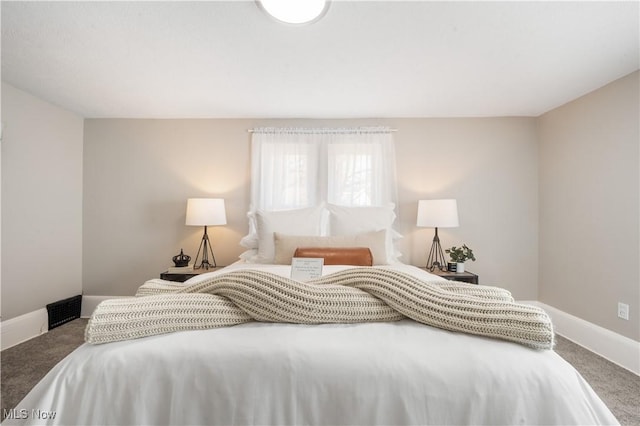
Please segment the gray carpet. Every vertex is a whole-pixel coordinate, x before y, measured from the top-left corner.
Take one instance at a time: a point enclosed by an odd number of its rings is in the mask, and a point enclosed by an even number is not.
[[[0,406],[3,410],[15,407],[34,385],[56,364],[83,342],[86,319],[78,319],[58,327],[43,335],[6,350],[0,353],[1,377],[1,393]],[[563,338],[558,335],[556,352],[574,366],[590,384],[595,391],[610,409],[623,426],[640,426],[640,377],[606,360]]]
[[[558,336],[555,351],[576,368],[616,417],[622,425],[635,426],[640,426],[640,377],[620,367],[568,340]]]
[[[84,332],[88,319],[77,319],[51,330],[47,333],[0,352],[0,407],[4,416],[4,409],[14,408],[37,382],[41,380],[49,370],[70,353],[84,342]]]

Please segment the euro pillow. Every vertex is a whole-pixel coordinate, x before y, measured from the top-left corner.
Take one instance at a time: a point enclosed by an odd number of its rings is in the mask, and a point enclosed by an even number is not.
[[[302,209],[269,212],[260,210],[256,212],[255,217],[256,228],[258,239],[256,262],[261,263],[273,263],[275,254],[274,237],[274,233],[286,233],[292,235],[306,235],[319,236],[321,233],[322,218],[324,209],[322,205],[317,207]]]
[[[394,240],[403,237],[392,228],[396,217],[394,203],[390,203],[384,206],[365,206],[359,207],[345,206],[341,206],[330,204],[327,207],[330,213],[329,225],[330,235],[334,236],[343,235],[351,235],[375,231],[386,230],[386,258],[385,263],[397,263],[400,254],[395,247]]]
[[[373,266],[373,258],[370,249],[366,247],[300,247],[295,250],[294,257],[311,258],[324,258],[324,265],[341,265],[364,266]]]
[[[392,203],[385,206],[349,207],[329,204],[328,209],[330,213],[330,229],[331,235],[349,235],[391,228],[396,217],[394,210],[395,207]]]
[[[248,212],[247,215],[249,227],[249,233],[243,237],[240,242],[240,246],[244,247],[250,250],[255,249],[257,250],[259,246],[259,239],[257,230],[258,224],[257,226],[256,212]],[[328,235],[329,217],[329,213],[323,204],[318,206],[322,211],[321,216],[320,231],[320,235]],[[263,211],[265,213],[272,213],[287,212],[291,213],[296,212],[300,212],[304,215],[304,211],[313,209],[298,209],[296,210],[274,211],[273,212]],[[295,226],[295,222],[291,225]]]
[[[355,235],[333,236],[301,236],[284,234],[276,232],[274,236],[275,253],[274,258],[274,263],[279,264],[291,264],[291,260],[296,249],[300,247],[313,247],[317,248],[330,247],[365,247],[369,249],[372,255],[374,265],[380,265],[387,264],[386,241],[386,230],[364,233]]]

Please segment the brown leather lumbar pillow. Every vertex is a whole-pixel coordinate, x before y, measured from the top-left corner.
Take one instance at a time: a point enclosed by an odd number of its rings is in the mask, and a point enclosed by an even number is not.
[[[369,248],[365,247],[300,247],[295,250],[294,257],[315,258],[324,258],[324,265],[342,265],[365,266],[373,266],[373,257]]]

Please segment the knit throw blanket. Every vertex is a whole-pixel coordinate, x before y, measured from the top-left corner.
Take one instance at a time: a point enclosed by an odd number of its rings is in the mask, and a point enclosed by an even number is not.
[[[551,349],[555,343],[551,320],[544,310],[537,307],[515,303],[509,292],[500,288],[439,281],[429,282],[398,271],[376,268],[352,268],[304,283],[260,270],[241,270],[215,275],[204,281],[189,285],[154,279],[147,282],[139,288],[136,297],[106,300],[97,307],[89,321],[85,333],[85,341],[96,344],[137,338],[184,330],[206,329],[234,325],[252,321],[278,322],[308,324],[395,321],[408,317],[418,322],[444,329],[513,341],[537,349]]]

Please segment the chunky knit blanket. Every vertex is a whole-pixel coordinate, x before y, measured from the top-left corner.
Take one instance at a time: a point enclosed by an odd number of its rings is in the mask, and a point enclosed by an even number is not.
[[[429,282],[398,271],[376,268],[352,268],[306,282],[300,282],[261,270],[240,270],[212,276],[204,281],[189,285],[160,280],[150,280],[140,287],[135,297],[103,301],[95,310],[85,331],[85,341],[95,344],[131,339],[184,330],[204,329],[234,325],[251,321],[281,322],[306,324],[367,322],[374,321],[396,321],[407,317],[421,323],[444,329],[513,341],[537,349],[551,349],[555,343],[551,320],[543,310],[537,307],[515,303],[509,292],[496,287],[478,286],[452,282]]]

